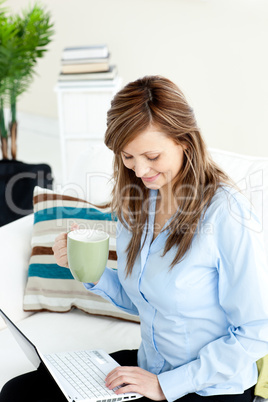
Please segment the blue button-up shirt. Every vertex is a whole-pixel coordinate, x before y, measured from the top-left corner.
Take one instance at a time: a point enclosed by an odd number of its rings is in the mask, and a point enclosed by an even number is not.
[[[138,365],[143,368],[157,375],[162,389],[168,402],[178,399],[186,394],[194,392],[203,396],[242,393],[257,382],[257,370],[255,361],[268,353],[268,271],[262,234],[259,233],[258,220],[246,198],[227,186],[218,190],[206,212],[202,218],[194,236],[190,250],[180,262],[170,271],[170,267],[176,252],[175,246],[163,257],[164,246],[168,235],[167,223],[161,232],[152,242],[157,190],[150,190],[150,215],[146,240],[140,254],[136,260],[131,276],[125,277],[126,249],[133,235],[119,222],[117,228],[117,242],[118,270],[106,269],[102,277],[97,285],[85,284],[86,288],[110,301],[118,307],[129,313],[140,316],[142,341],[138,353]],[[141,243],[143,244],[145,229]]]

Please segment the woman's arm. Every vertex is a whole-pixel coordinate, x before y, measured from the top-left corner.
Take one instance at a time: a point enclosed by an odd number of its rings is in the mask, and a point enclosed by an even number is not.
[[[268,353],[268,270],[262,234],[257,231],[257,219],[252,211],[234,201],[229,209],[222,209],[214,226],[215,250],[218,262],[218,294],[219,302],[226,315],[229,326],[227,334],[209,343],[199,351],[197,358],[189,363],[170,371],[158,375],[159,382],[167,400],[175,400],[189,393],[198,392],[202,395],[202,390],[212,388],[211,394],[216,393],[218,383],[222,388],[224,383],[234,377],[238,380],[238,385],[243,393],[243,378],[251,378],[253,386],[256,381],[257,375],[256,361]],[[248,218],[251,213],[251,222]]]
[[[133,315],[140,315],[136,307],[131,300],[124,290],[119,280],[117,270],[106,268],[102,276],[97,284],[95,285],[92,283],[85,283],[84,285],[86,289],[96,294],[101,296],[105,299],[109,301],[117,307],[126,312]]]

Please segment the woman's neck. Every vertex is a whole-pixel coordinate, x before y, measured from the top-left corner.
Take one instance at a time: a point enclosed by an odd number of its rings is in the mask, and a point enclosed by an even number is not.
[[[172,216],[177,210],[178,209],[178,205],[177,201],[172,192],[173,191],[166,191],[163,189],[159,189],[159,190],[156,207],[156,212],[160,213],[161,214],[168,215]]]

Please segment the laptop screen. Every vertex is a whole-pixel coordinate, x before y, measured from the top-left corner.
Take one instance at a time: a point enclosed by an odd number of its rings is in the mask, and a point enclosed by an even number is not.
[[[34,366],[36,368],[38,368],[41,362],[41,360],[38,352],[36,348],[30,341],[19,329],[6,315],[0,308],[0,314],[4,320],[9,329],[20,346],[30,361]]]

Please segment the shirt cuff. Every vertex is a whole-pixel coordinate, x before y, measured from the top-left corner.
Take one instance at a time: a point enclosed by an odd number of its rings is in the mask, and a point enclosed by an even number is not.
[[[107,294],[109,289],[109,293],[112,293],[111,290],[114,289],[114,293],[116,294],[118,290],[118,279],[116,273],[112,270],[106,267],[106,268],[100,279],[96,285],[92,283],[83,283],[83,284],[87,290],[93,291],[95,293],[100,295]]]
[[[172,370],[162,373],[158,375],[158,379],[162,390],[168,402],[174,401],[186,395],[187,394],[195,392],[195,388],[192,382],[191,376],[189,375],[188,366],[195,362],[192,362]]]

